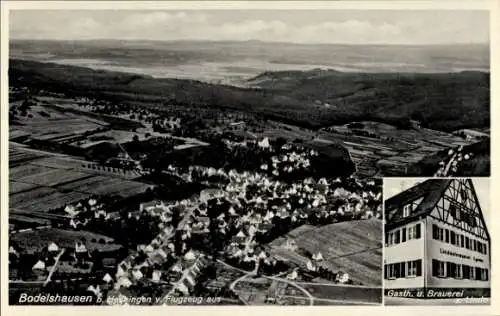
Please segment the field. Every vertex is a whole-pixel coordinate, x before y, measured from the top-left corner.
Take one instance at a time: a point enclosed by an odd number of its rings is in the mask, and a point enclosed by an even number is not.
[[[144,192],[149,186],[143,183],[126,179],[127,174],[100,171],[86,167],[87,163],[67,156],[49,156],[49,154],[33,154],[25,148],[15,146],[10,148],[11,165],[9,172],[10,208],[33,212],[44,212],[65,206],[66,204],[76,202],[94,195],[117,195],[126,197]]]
[[[363,127],[352,130],[345,125],[331,127],[320,132],[317,141],[321,141],[341,144],[348,149],[352,160],[357,166],[357,173],[363,176],[386,175],[404,175],[409,168],[423,159],[445,149],[468,145],[474,142],[448,133],[418,127],[407,129],[399,129],[392,125],[381,123],[364,121],[356,123]],[[360,133],[367,133],[368,137]]]
[[[352,286],[333,284],[324,284],[302,283],[298,282],[297,284],[301,286],[314,296],[315,298],[322,299],[332,299],[341,301],[382,303],[382,287],[368,287]]]
[[[28,118],[21,115],[17,116],[16,122],[22,124],[22,132],[29,134],[30,138],[40,140],[45,140],[64,142],[82,134],[95,131],[104,128],[109,124],[102,122],[87,118],[83,116],[70,113],[64,113],[42,105],[32,105],[29,111],[30,115]]]
[[[20,232],[10,235],[10,241],[18,245],[22,249],[30,249],[33,251],[39,251],[43,248],[48,246],[51,242],[55,242],[60,248],[72,248],[75,246],[75,242],[83,239],[86,240],[86,246],[89,251],[97,250],[102,251],[112,251],[120,248],[121,246],[113,243],[113,239],[103,235],[85,231],[76,231],[52,228],[46,228]],[[99,243],[99,240],[104,240],[104,243]]]
[[[306,250],[311,253],[315,253],[320,251],[325,259],[324,265],[335,272],[340,270],[348,273],[354,282],[369,286],[381,286],[382,246],[382,223],[377,220],[360,220],[331,224],[326,226],[297,233],[293,231],[287,235],[293,238],[300,249]],[[273,254],[288,260],[302,267],[307,263],[308,258],[299,253],[281,248],[286,238],[279,238],[271,243]]]
[[[11,148],[9,148],[9,167],[11,168],[37,159],[46,156],[46,154],[33,151],[20,150],[16,150]]]
[[[270,304],[265,300],[268,298],[276,299],[278,304],[289,305],[310,305],[310,298],[299,288],[292,284],[286,283],[282,281],[258,277],[260,278],[248,278],[241,281],[236,284],[234,289],[238,296],[249,305],[259,305]]]

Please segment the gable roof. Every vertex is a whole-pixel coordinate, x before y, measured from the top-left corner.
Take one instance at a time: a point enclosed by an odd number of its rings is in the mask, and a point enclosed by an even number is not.
[[[449,186],[451,182],[459,179],[429,179],[397,195],[390,198],[385,201],[385,210],[386,228],[390,229],[415,220],[422,217],[429,215]],[[471,179],[466,179],[466,180],[470,186],[474,200],[478,208],[478,216],[480,221],[481,219],[488,240],[490,240],[490,235],[485,221],[481,204],[478,199],[474,184]],[[423,198],[422,202],[413,210],[409,216],[403,218],[403,206],[419,198]]]
[[[385,213],[386,225],[391,226],[412,221],[429,214],[442,196],[452,180],[450,179],[429,179],[398,194],[390,198],[385,201]],[[419,198],[423,198],[422,202],[413,210],[409,216],[403,218],[403,206]]]

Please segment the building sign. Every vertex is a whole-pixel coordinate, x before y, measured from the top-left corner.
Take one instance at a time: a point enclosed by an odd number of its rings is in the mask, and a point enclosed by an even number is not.
[[[440,252],[441,254],[445,254],[447,255],[456,257],[464,259],[471,259],[471,257],[467,255],[464,255],[453,252],[442,248],[440,248]]]

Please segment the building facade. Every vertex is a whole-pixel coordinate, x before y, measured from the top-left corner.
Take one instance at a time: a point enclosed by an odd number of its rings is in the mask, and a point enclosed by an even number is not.
[[[482,297],[490,297],[491,266],[490,261],[490,238],[473,183],[470,179],[432,179],[421,183],[385,201],[385,238],[384,261],[384,283],[386,295],[421,298]]]

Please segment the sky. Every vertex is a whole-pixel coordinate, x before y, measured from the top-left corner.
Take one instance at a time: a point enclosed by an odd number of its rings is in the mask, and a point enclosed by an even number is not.
[[[52,39],[63,40],[108,39],[181,40],[253,40],[304,43],[373,44],[410,45],[472,43],[489,43],[489,11],[456,10],[429,10],[425,11],[409,10],[317,10],[313,11],[299,10],[225,10],[145,11],[115,10],[15,10],[10,12],[10,37],[16,39]]]
[[[472,181],[484,216],[487,223],[486,223],[489,228],[490,210],[491,210],[490,203],[490,179],[486,178],[472,178]],[[384,199],[387,199],[417,184],[426,180],[425,178],[385,178],[384,181]]]

